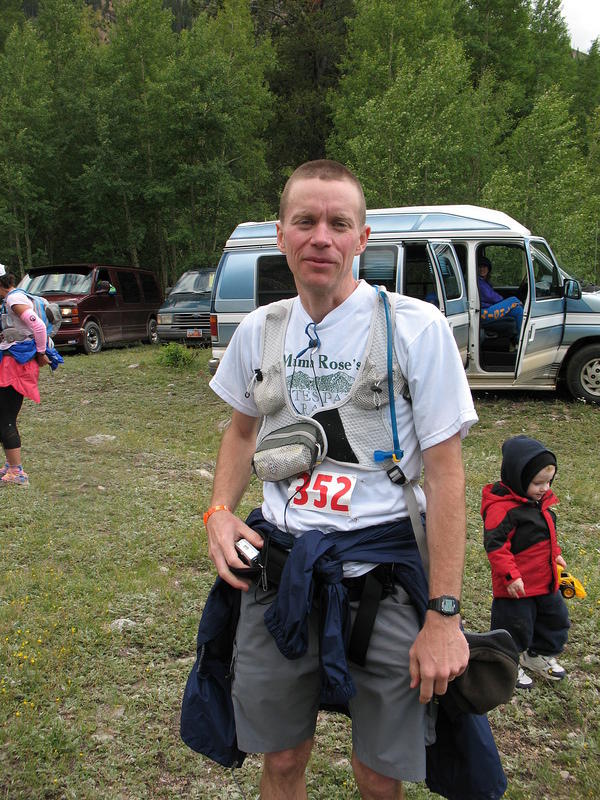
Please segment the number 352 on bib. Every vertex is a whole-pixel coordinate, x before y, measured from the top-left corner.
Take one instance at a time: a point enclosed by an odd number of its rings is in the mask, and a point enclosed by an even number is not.
[[[304,473],[292,480],[289,490],[289,495],[292,499],[290,505],[310,511],[347,515],[351,515],[351,500],[357,479],[356,475],[325,471],[314,471],[311,475]]]

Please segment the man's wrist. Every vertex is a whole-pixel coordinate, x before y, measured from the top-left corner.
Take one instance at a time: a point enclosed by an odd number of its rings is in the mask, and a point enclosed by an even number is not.
[[[460,601],[455,597],[451,595],[442,595],[437,597],[430,599],[427,605],[427,610],[434,611],[446,617],[459,616],[461,608]]]
[[[221,511],[226,511],[231,512],[231,509],[225,504],[217,504],[209,507],[204,513],[203,518],[203,522],[206,527],[209,518],[215,513]]]

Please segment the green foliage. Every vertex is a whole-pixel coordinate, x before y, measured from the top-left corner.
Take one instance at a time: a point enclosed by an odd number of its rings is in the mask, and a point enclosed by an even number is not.
[[[529,116],[522,120],[505,143],[505,161],[495,172],[484,189],[483,198],[489,205],[502,209],[550,240],[562,266],[570,273],[580,278],[593,279],[598,218],[600,214],[600,199],[597,182],[586,166],[576,142],[576,122],[570,115],[569,100],[554,87],[538,98]]]
[[[49,262],[106,261],[151,267],[166,287],[188,268],[216,262],[227,237],[238,221],[273,217],[283,181],[299,162],[328,155],[349,163],[364,181],[369,205],[445,202],[500,203],[550,239],[567,267],[583,277],[599,271],[597,253],[598,201],[597,110],[600,105],[600,45],[574,59],[558,0],[298,0],[26,0],[3,0],[0,18],[0,248],[2,260],[17,271]],[[568,99],[575,126],[561,124],[564,107],[540,110],[554,90]],[[519,148],[533,157],[520,173]]]
[[[197,351],[188,348],[181,344],[176,342],[170,342],[158,350],[157,361],[161,366],[179,369],[187,369],[193,365],[197,355]]]
[[[9,245],[6,249],[7,256],[12,256],[21,273],[25,267],[31,265],[36,249],[36,227],[49,228],[52,205],[48,191],[55,150],[52,134],[55,120],[51,100],[51,76],[46,45],[30,23],[25,23],[21,29],[13,28],[7,39],[4,53],[0,57],[0,178],[1,187],[0,226]]]

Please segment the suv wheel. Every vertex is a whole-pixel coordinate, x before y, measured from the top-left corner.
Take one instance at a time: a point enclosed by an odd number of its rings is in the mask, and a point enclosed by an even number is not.
[[[572,356],[567,366],[566,379],[567,386],[570,392],[574,397],[584,399],[590,403],[600,404],[600,345],[592,344],[582,348]]]
[[[151,318],[148,323],[147,328],[147,336],[149,344],[157,344],[159,340],[158,336],[157,325],[157,321],[155,318]]]
[[[93,354],[98,353],[102,350],[103,344],[103,337],[101,328],[96,322],[88,322],[84,327],[83,331],[84,335],[83,340],[83,349],[86,354]]]

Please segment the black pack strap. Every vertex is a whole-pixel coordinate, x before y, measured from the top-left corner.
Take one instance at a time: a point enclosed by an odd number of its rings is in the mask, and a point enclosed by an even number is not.
[[[352,629],[348,651],[348,656],[351,661],[360,666],[364,666],[366,661],[366,655],[377,613],[379,604],[384,594],[384,585],[377,574],[377,570],[372,570],[364,576],[364,583],[355,620]]]

